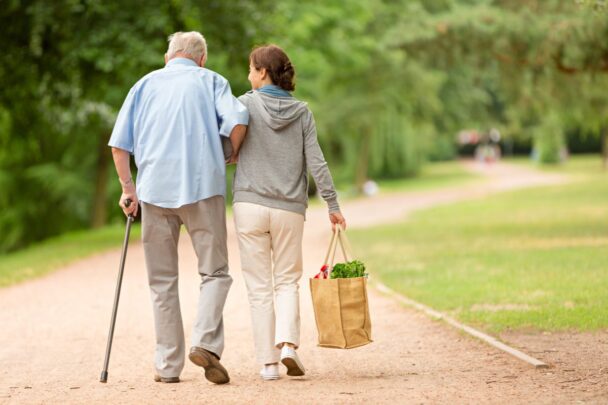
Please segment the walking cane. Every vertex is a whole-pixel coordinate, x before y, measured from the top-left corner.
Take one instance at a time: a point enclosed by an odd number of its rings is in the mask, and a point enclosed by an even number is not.
[[[125,236],[123,246],[115,294],[112,314],[106,349],[103,369],[101,373],[100,382],[105,383],[107,382],[108,374],[108,368],[111,349],[118,306],[124,269],[131,226],[134,220],[134,218],[130,213],[127,219]],[[124,205],[128,208],[132,202],[130,199],[126,199]]]

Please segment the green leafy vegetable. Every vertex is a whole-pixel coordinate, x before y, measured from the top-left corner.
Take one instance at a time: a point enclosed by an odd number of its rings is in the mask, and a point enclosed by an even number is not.
[[[368,275],[365,272],[365,266],[360,260],[354,260],[349,262],[343,263],[339,263],[334,266],[330,277],[331,279],[344,278],[348,278],[363,277]]]

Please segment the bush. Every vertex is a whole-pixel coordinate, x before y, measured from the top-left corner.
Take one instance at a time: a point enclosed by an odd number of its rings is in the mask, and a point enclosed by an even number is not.
[[[562,162],[565,149],[565,141],[564,134],[558,119],[550,116],[534,130],[534,152],[535,156],[540,163],[549,163],[549,164]]]

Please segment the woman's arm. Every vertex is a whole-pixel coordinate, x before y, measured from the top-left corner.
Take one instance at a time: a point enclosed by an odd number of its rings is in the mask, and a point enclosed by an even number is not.
[[[236,125],[232,130],[230,135],[230,139],[232,150],[231,161],[235,162],[235,160],[238,156],[239,151],[247,132],[247,126],[243,125]]]
[[[315,122],[312,113],[309,112],[304,127],[304,151],[306,164],[316,184],[321,196],[327,203],[329,211],[330,220],[333,225],[340,224],[344,229],[346,226],[346,222],[340,211],[340,207],[337,200],[337,193],[334,186],[332,177],[322,151],[318,142]]]

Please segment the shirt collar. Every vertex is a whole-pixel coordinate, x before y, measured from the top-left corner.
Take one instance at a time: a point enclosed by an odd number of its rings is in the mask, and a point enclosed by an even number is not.
[[[180,57],[176,57],[167,62],[166,67],[177,65],[186,66],[191,66],[198,67],[198,66],[193,60],[186,58]]]

